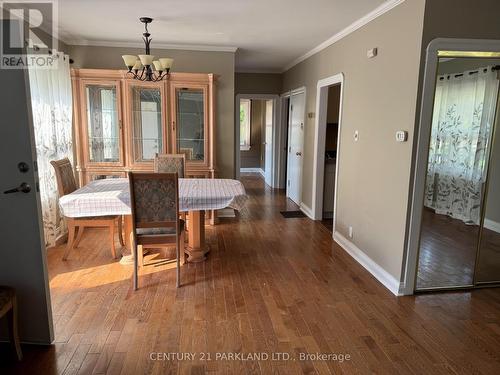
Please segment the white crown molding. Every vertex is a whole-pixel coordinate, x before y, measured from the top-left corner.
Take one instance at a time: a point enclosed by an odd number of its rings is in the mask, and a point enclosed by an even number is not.
[[[172,44],[155,42],[153,48],[154,49],[161,49],[184,50],[195,51],[218,52],[230,52],[234,53],[237,51],[237,47],[231,46],[200,45],[180,44]],[[144,48],[144,42],[131,42],[109,41],[93,41],[74,39],[68,39],[66,40],[62,40],[66,45],[83,46],[114,47],[125,48]]]
[[[406,0],[388,0],[369,13],[354,22],[328,39],[306,53],[285,66],[281,73],[284,73],[296,65],[333,44],[347,36],[370,22],[389,11]]]

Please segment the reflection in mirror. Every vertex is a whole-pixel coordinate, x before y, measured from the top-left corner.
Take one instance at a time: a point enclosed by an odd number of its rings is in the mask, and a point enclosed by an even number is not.
[[[487,189],[485,206],[484,224],[482,230],[476,274],[476,281],[479,283],[500,282],[500,130],[497,125],[493,137],[491,155],[489,166]],[[500,117],[499,111],[497,110],[495,123],[498,124]]]
[[[439,58],[426,179],[417,276],[417,289],[448,288],[473,285],[475,265],[478,246],[487,171],[498,92],[497,66],[500,60],[476,58],[447,58]]]

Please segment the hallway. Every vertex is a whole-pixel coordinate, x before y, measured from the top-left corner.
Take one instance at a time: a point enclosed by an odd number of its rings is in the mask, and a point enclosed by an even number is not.
[[[332,240],[331,233],[320,223],[306,218],[284,219],[280,213],[287,203],[283,191],[269,189],[258,176],[243,176],[243,180],[249,197],[246,207],[236,218],[222,218],[217,226],[207,228],[207,240],[211,249],[206,262],[184,266],[181,271],[183,287],[175,289],[175,269],[170,265],[146,267],[141,280],[142,288],[134,293],[131,288],[132,267],[121,265],[110,258],[104,231],[90,231],[68,261],[61,261],[64,246],[49,250],[50,281],[55,329],[55,343],[52,347],[24,346],[25,360],[20,364],[8,362],[8,368],[1,369],[6,358],[0,355],[0,373],[49,374],[84,374],[99,373],[120,374],[211,373],[216,374],[271,373],[288,374],[311,373],[368,373],[399,374],[464,373],[499,374],[500,367],[500,289],[487,289],[465,292],[432,294],[397,298],[389,292]],[[227,360],[216,353],[268,353],[270,360]],[[154,360],[150,353],[196,353],[195,361],[171,360]],[[301,352],[343,355],[344,360],[300,360]],[[291,360],[271,360],[272,353],[288,353]]]

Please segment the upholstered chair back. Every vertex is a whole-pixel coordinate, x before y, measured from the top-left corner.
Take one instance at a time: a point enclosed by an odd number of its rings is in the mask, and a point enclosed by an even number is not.
[[[70,161],[67,157],[63,159],[49,162],[54,168],[56,176],[58,192],[60,197],[71,193],[77,190],[77,186],[72,166]]]
[[[185,154],[156,154],[154,161],[154,171],[158,173],[177,173],[179,178],[185,178]]]
[[[136,228],[173,227],[177,223],[178,217],[178,178],[177,173],[137,173],[129,172],[130,194],[133,220]]]

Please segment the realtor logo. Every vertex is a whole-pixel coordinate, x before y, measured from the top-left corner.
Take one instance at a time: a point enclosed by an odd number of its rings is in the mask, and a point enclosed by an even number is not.
[[[57,31],[57,4],[55,0],[40,0],[35,2],[15,1],[0,1],[1,14],[0,63],[0,69],[25,69],[36,66],[38,68],[57,68],[57,40],[54,36]]]

